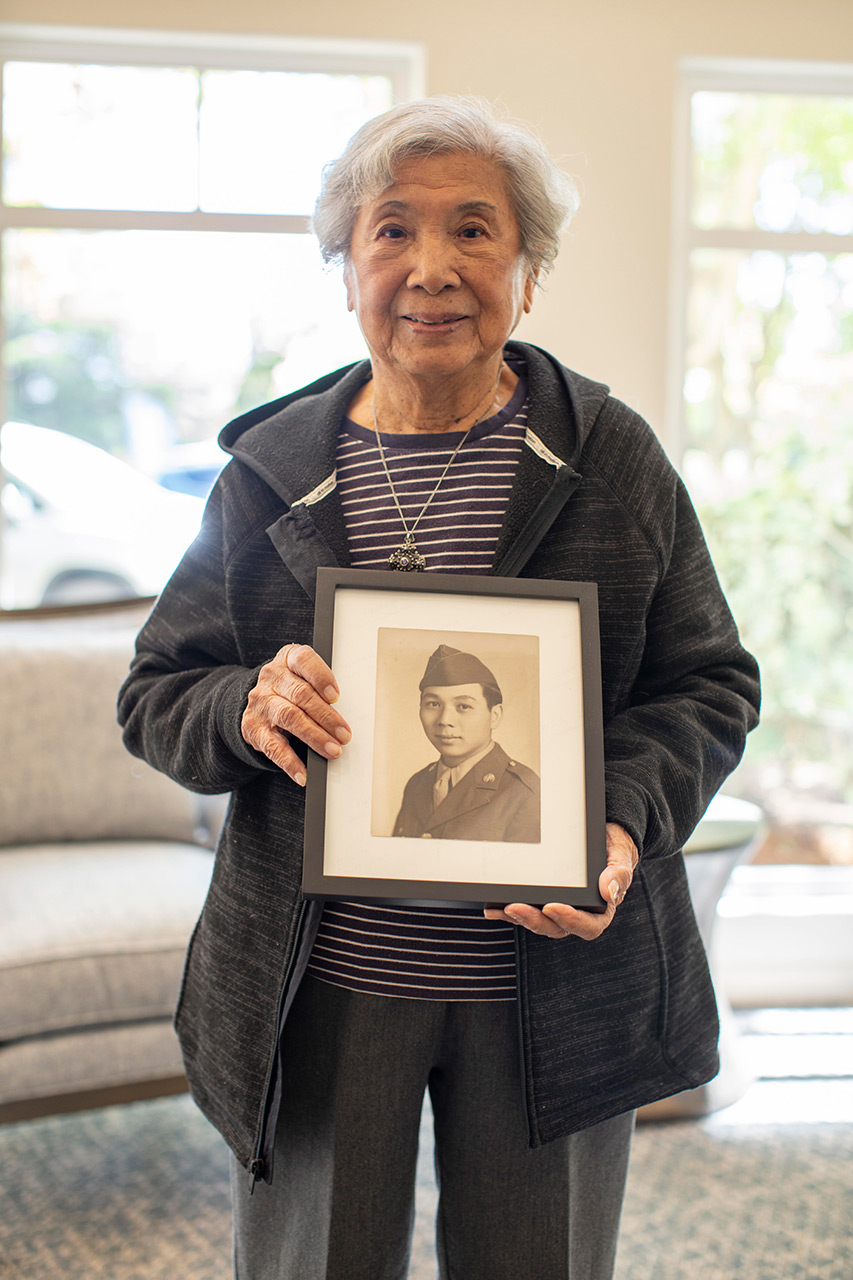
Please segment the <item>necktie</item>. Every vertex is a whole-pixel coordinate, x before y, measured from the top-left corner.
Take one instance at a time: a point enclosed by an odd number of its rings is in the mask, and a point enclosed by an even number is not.
[[[445,769],[439,776],[434,784],[433,791],[434,808],[437,808],[445,799],[452,789],[451,770]]]

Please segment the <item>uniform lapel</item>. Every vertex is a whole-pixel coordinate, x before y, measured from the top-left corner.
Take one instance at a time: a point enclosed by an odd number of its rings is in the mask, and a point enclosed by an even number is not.
[[[451,791],[442,803],[435,809],[426,825],[428,830],[441,826],[463,815],[486,805],[490,802],[500,783],[508,762],[508,756],[496,742],[491,751],[471,769]]]
[[[428,827],[433,808],[433,789],[437,768],[437,762],[428,767],[418,779],[417,784],[409,798],[414,811],[413,815],[417,826],[424,830]]]

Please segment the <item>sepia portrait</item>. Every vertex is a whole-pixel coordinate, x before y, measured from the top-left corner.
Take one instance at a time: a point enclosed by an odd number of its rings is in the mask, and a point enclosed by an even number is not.
[[[540,842],[540,732],[538,636],[383,628],[378,630],[375,728],[371,833],[378,836]]]

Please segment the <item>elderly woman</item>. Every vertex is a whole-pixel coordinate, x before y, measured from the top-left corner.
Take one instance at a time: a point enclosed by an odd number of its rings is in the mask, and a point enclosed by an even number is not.
[[[349,307],[356,312],[371,358],[232,422],[221,438],[233,458],[212,494],[202,528],[144,627],[119,706],[128,748],[195,791],[233,793],[206,904],[191,944],[176,1021],[193,1096],[233,1149],[235,1264],[240,1280],[401,1280],[407,1273],[419,1122],[425,1088],[432,1100],[440,1193],[437,1232],[441,1276],[472,1280],[603,1280],[611,1275],[635,1107],[709,1080],[717,1068],[714,998],[678,851],[739,756],[758,711],[757,667],[741,646],[686,493],[648,426],[599,384],[572,373],[544,350],[509,339],[552,261],[575,194],[535,139],[470,101],[438,98],[397,107],[362,128],[326,173],[314,220],[325,260],[342,262]],[[557,903],[470,909],[303,902],[300,891],[306,746],[330,760],[362,749],[336,705],[348,692],[310,646],[316,568],[334,564],[594,581],[598,583],[606,734],[607,864],[599,885],[607,910],[595,915]]]

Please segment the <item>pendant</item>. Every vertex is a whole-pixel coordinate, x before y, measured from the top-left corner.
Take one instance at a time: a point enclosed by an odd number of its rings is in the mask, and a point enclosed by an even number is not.
[[[392,552],[388,560],[389,567],[393,570],[408,572],[421,572],[426,570],[426,560],[418,551],[412,535],[407,533],[403,544]]]

